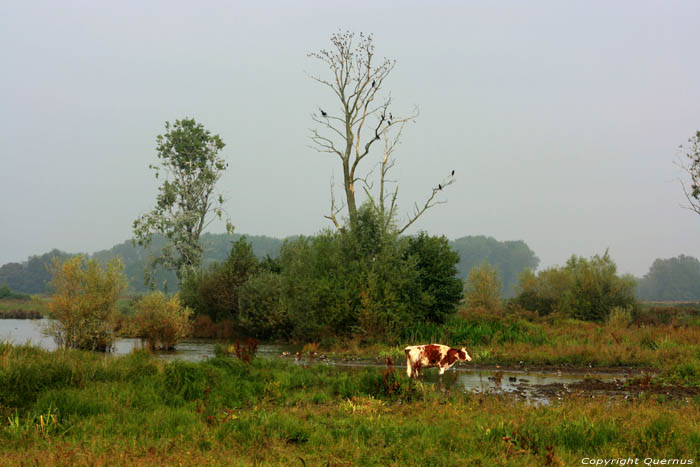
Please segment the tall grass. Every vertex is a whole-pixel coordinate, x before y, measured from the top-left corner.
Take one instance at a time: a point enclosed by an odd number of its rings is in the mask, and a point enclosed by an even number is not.
[[[279,360],[254,359],[248,364],[233,358],[215,358],[203,363],[174,362],[166,364],[140,352],[119,358],[78,351],[48,352],[27,346],[17,347],[1,344],[0,353],[0,416],[4,423],[0,430],[0,465],[36,464],[40,465],[249,464],[296,465],[344,464],[379,465],[573,465],[585,457],[616,457],[697,458],[700,453],[700,401],[662,403],[643,399],[629,403],[596,398],[579,398],[537,407],[507,398],[444,391],[428,385],[412,385],[401,372],[367,367],[351,374],[326,365],[306,367]]]

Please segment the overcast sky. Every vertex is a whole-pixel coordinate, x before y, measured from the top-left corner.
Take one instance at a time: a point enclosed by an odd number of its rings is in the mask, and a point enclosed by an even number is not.
[[[572,254],[590,256],[609,248],[621,271],[644,275],[654,259],[686,254],[700,257],[700,216],[681,207],[685,200],[678,181],[677,148],[700,128],[700,1],[516,1],[512,2],[422,1],[394,2],[374,1],[182,2],[14,1],[0,0],[0,265],[57,248],[70,252],[94,252],[130,238],[133,219],[153,207],[158,186],[147,164],[155,162],[155,139],[168,120],[193,117],[224,139],[229,169],[218,184],[229,200],[226,205],[237,232],[281,237],[294,234],[312,234],[329,225],[323,217],[329,210],[329,176],[342,176],[336,159],[309,149],[310,116],[320,105],[332,108],[330,92],[304,74],[328,72],[306,54],[330,46],[329,36],[338,29],[374,33],[377,56],[398,60],[383,89],[392,93],[394,114],[420,107],[420,117],[406,129],[393,178],[400,180],[400,203],[403,216],[454,168],[457,180],[441,198],[448,202],[429,211],[413,227],[453,239],[467,235],[488,235],[500,240],[524,240],[541,259],[540,267],[563,263]]]

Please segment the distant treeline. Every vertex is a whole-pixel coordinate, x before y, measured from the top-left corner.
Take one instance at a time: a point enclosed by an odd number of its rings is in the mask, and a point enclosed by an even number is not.
[[[524,241],[499,241],[491,237],[481,236],[466,236],[449,242],[451,248],[459,254],[458,277],[464,280],[474,266],[487,262],[496,268],[503,284],[502,294],[506,298],[514,296],[520,273],[526,268],[534,270],[539,264],[539,259]],[[647,274],[638,280],[637,297],[641,300],[700,300],[700,261],[693,257],[681,255],[673,258],[655,260]],[[47,267],[53,257],[64,259],[73,255],[55,249],[40,256],[32,256],[24,263],[8,263],[0,267],[0,285],[7,285],[12,291],[30,294],[51,292],[48,286],[50,276]],[[136,246],[129,240],[88,256],[104,263],[118,254],[122,259],[132,292],[144,292],[148,289],[144,284],[144,269],[149,260],[149,250]],[[232,245],[243,235],[206,234],[201,237],[205,247],[204,265],[224,261],[230,252]],[[245,237],[251,244],[256,257],[262,260],[265,256],[278,257],[284,239],[255,235]],[[174,272],[158,268],[155,274],[155,284],[160,289],[165,284],[169,291],[176,291],[179,286]],[[154,237],[152,246],[154,255],[166,243],[162,237]]]
[[[471,269],[485,261],[496,267],[503,283],[503,293],[505,297],[513,296],[519,273],[526,268],[535,269],[540,261],[524,241],[499,241],[491,237],[479,236],[466,236],[450,242],[450,247],[460,255],[460,261],[457,266],[459,278],[465,279]],[[8,263],[0,268],[0,285],[5,284],[15,291],[26,293],[50,293],[48,283],[50,279],[47,267],[53,257],[64,259],[72,255],[55,249],[40,256],[32,256],[24,263]],[[125,275],[129,278],[130,289],[134,292],[143,292],[147,290],[144,284],[144,269],[149,260],[149,250],[136,246],[129,240],[114,246],[108,250],[102,250],[88,256],[104,263],[116,255],[120,256],[125,265]],[[228,256],[232,246],[242,235],[206,234],[201,237],[205,248],[204,265],[224,261]],[[262,259],[266,256],[277,258],[284,240],[265,236],[246,236],[247,241],[252,244],[253,252],[257,258]],[[158,268],[155,274],[155,286],[161,289],[165,283],[169,291],[177,291],[178,283],[174,272]],[[154,254],[166,244],[163,237],[154,237],[152,247]],[[286,240],[294,240],[294,236]]]

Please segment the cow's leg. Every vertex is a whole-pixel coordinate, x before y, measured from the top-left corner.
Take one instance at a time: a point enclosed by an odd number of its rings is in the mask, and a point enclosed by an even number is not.
[[[412,379],[413,375],[412,367],[410,359],[407,358],[407,370],[406,368],[407,376]]]

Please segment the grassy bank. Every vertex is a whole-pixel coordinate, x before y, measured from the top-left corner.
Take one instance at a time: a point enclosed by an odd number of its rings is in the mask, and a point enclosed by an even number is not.
[[[258,462],[279,465],[357,464],[362,465],[531,465],[580,463],[581,457],[616,457],[697,458],[700,454],[700,401],[665,402],[643,399],[623,403],[594,399],[571,399],[546,407],[537,407],[511,399],[441,391],[429,385],[411,385],[401,373],[373,368],[347,373],[330,366],[301,367],[287,362],[254,359],[250,365],[231,358],[215,358],[199,364],[176,362],[167,364],[141,352],[119,358],[74,351],[49,353],[35,348],[0,345],[0,416],[7,421],[0,430],[0,465],[38,464],[43,465],[185,464],[244,465]]]
[[[48,304],[48,299],[35,296],[30,299],[29,297],[25,298],[6,298],[0,299],[0,319],[40,319],[48,315],[49,311]]]
[[[700,386],[700,337],[699,312],[693,308],[660,308],[647,306],[640,309],[635,315],[611,320],[605,323],[586,322],[557,316],[540,317],[528,312],[494,313],[479,311],[462,311],[442,325],[419,323],[414,326],[401,345],[369,344],[354,341],[344,342],[331,347],[331,355],[338,358],[367,359],[390,357],[397,361],[405,359],[403,349],[406,344],[438,342],[460,347],[466,346],[476,365],[577,367],[581,368],[620,367],[650,368],[659,372],[667,381],[677,384]]]

